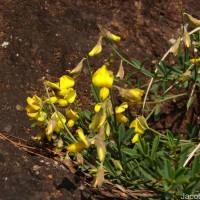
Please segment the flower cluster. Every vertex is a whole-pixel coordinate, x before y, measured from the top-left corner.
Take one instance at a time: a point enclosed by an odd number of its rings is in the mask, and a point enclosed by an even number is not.
[[[113,134],[118,131],[119,126],[123,124],[128,127],[133,128],[134,137],[132,139],[132,143],[137,143],[139,135],[143,134],[148,127],[142,122],[146,121],[142,117],[138,117],[131,122],[129,118],[128,112],[129,102],[134,103],[141,102],[145,91],[138,88],[131,88],[129,89],[120,87],[114,84],[115,80],[115,75],[110,69],[109,59],[99,68],[95,71],[89,69],[91,72],[91,83],[96,90],[96,93],[99,101],[94,105],[94,114],[91,114],[90,120],[83,118],[83,114],[80,115],[70,107],[76,107],[77,104],[70,106],[70,104],[74,103],[77,95],[76,90],[73,88],[75,84],[75,79],[81,72],[83,67],[83,63],[86,58],[83,58],[79,64],[73,70],[67,70],[73,77],[66,75],[61,76],[58,82],[45,81],[45,85],[47,96],[41,98],[35,95],[26,99],[28,104],[26,108],[27,114],[30,118],[36,120],[36,124],[45,127],[45,133],[36,137],[37,139],[41,139],[45,137],[51,142],[52,140],[58,151],[59,150],[67,149],[67,155],[76,154],[91,147],[91,146],[95,147],[96,157],[100,163],[100,165],[97,170],[97,174],[94,185],[97,186],[102,186],[103,177],[98,177],[104,175],[104,162],[106,158],[107,150],[107,144],[109,140],[114,141],[115,136]],[[95,56],[102,52],[102,44],[103,38],[110,41],[115,42],[120,41],[120,37],[115,35],[108,31],[103,29],[102,31],[103,35],[99,39],[95,47],[89,52],[88,56]],[[124,100],[120,105],[115,105],[113,96],[113,92],[117,92]],[[121,62],[117,76],[122,80],[124,76],[124,70]],[[118,160],[114,160],[113,162],[118,163],[121,169],[123,168]],[[64,128],[70,136],[64,134]],[[74,134],[69,131],[69,129],[73,130]]]

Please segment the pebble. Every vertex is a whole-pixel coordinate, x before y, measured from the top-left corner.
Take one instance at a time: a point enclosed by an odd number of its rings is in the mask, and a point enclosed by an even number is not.
[[[5,41],[1,44],[2,47],[7,48],[7,47],[9,44],[9,42]]]
[[[18,104],[16,106],[16,110],[21,111],[25,110],[24,109],[24,107]]]
[[[10,125],[6,125],[3,130],[3,131],[8,132],[10,132],[12,128],[12,126]]]

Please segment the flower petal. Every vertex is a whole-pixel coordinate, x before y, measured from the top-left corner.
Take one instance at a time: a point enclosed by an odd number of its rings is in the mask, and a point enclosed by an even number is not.
[[[89,144],[84,134],[83,129],[79,127],[76,132],[79,136],[79,137],[81,140],[82,141],[83,141],[86,147],[89,147]]]
[[[121,123],[127,123],[128,122],[128,118],[124,115],[121,113],[116,113],[116,117],[118,122]]]
[[[54,83],[49,81],[46,81],[45,84],[46,86],[51,88],[54,89],[59,90],[60,88],[59,87],[59,83],[58,82]]]
[[[74,79],[69,76],[65,75],[60,78],[59,86],[60,90],[65,89],[67,89],[73,87],[75,83]]]
[[[89,52],[89,56],[94,56],[98,54],[102,51],[102,43],[101,45],[102,41],[102,37],[100,37],[97,43],[93,49]]]
[[[68,101],[68,103],[73,103],[74,102],[77,95],[75,90],[72,88],[70,88],[68,93],[69,94],[65,95],[64,99]]]
[[[83,141],[79,141],[81,142],[70,144],[71,145],[67,146],[67,150],[70,152],[76,153],[81,151],[85,149],[86,147],[87,149],[87,147]]]
[[[144,134],[144,133],[146,129],[140,122],[141,121],[137,118],[131,122],[130,127],[130,128],[134,128],[134,132],[140,134]]]
[[[99,92],[100,100],[103,101],[108,97],[110,92],[108,88],[104,87],[102,88],[101,88]]]
[[[132,139],[132,143],[134,143],[138,142],[139,138],[139,134],[135,134],[135,135]]]
[[[115,112],[117,113],[121,113],[125,111],[125,109],[129,108],[128,107],[128,103],[127,102],[123,102],[121,105],[115,108]]]
[[[95,86],[102,88],[102,87],[111,88],[114,80],[114,77],[112,71],[107,70],[107,69],[106,65],[104,65],[100,68],[93,74],[92,81]]]

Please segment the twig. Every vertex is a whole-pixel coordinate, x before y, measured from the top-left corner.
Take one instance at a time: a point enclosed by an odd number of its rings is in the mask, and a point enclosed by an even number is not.
[[[196,151],[200,148],[200,142],[196,147],[188,156],[188,157],[183,165],[184,168],[189,162],[194,155]]]
[[[144,99],[143,104],[142,110],[144,110],[146,104],[146,100],[151,87],[154,79],[154,78],[153,76],[150,80],[148,87],[146,91]],[[170,53],[171,47],[169,49],[162,58],[159,63],[165,60],[165,59],[168,55]],[[190,32],[189,31],[189,35],[190,35],[198,31],[200,31],[200,27],[199,27],[195,29]],[[156,68],[154,72],[156,74],[158,72],[158,68]],[[184,38],[181,38],[181,42],[183,39]]]

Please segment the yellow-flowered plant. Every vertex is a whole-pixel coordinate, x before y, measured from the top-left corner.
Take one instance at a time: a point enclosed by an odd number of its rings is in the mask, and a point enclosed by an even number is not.
[[[190,160],[183,163],[183,159],[187,157],[185,153],[195,146],[193,141],[198,141],[198,137],[196,133],[198,128],[189,126],[194,136],[193,140],[184,141],[184,146],[180,137],[174,138],[173,134],[169,130],[163,135],[155,129],[151,128],[162,116],[163,103],[170,100],[175,101],[178,97],[189,97],[186,107],[188,111],[197,95],[196,90],[200,85],[200,75],[199,71],[200,61],[198,49],[200,42],[200,35],[191,37],[191,33],[187,31],[187,27],[184,24],[181,36],[175,42],[156,66],[155,72],[148,70],[144,64],[135,60],[129,61],[125,58],[117,51],[112,44],[121,40],[121,37],[114,34],[100,26],[101,35],[97,43],[92,49],[78,64],[73,70],[66,70],[69,75],[64,75],[60,77],[58,82],[45,81],[45,85],[46,95],[40,97],[36,95],[27,98],[26,113],[31,120],[35,120],[34,126],[40,126],[43,130],[34,138],[40,141],[47,139],[52,146],[50,146],[53,151],[63,159],[70,161],[69,168],[73,167],[71,162],[76,162],[77,166],[88,173],[95,169],[93,185],[99,188],[103,185],[105,178],[111,178],[113,183],[117,183],[117,187],[126,192],[122,185],[136,189],[142,189],[153,188],[160,193],[167,194],[169,198],[174,199],[171,195],[179,192],[177,188],[185,188],[185,192],[190,192],[190,186],[188,186],[188,179],[194,185],[198,183],[194,177],[200,178],[198,166],[200,158],[195,157],[196,166],[191,169],[184,168]],[[91,82],[91,91],[94,98],[89,99],[91,104],[87,107],[94,106],[94,110],[89,110],[85,109],[81,101],[77,96],[78,91],[74,89],[81,90],[80,85],[76,85],[77,79],[83,70],[83,63],[87,64]],[[95,70],[97,66],[90,66],[90,57],[100,54],[103,50],[104,42],[108,44],[112,51],[106,60],[105,58],[99,68]],[[178,62],[180,66],[169,67],[164,61],[171,52],[174,57],[178,56]],[[200,21],[188,14],[184,13],[182,17],[186,16],[197,28]],[[146,77],[150,77],[150,82],[143,84],[142,80],[138,80],[137,73],[141,73]],[[125,69],[129,65],[138,71],[126,74],[131,69]],[[183,85],[187,88],[186,92],[179,94],[179,86],[184,91]],[[196,51],[190,56],[189,52],[192,51],[192,45]],[[85,89],[86,82],[82,81],[81,85]],[[185,48],[185,55],[181,57],[183,53],[181,48]],[[174,93],[169,93],[173,87]],[[181,151],[181,156],[177,153]],[[190,170],[189,175],[186,172]],[[119,57],[119,60],[114,58]]]

